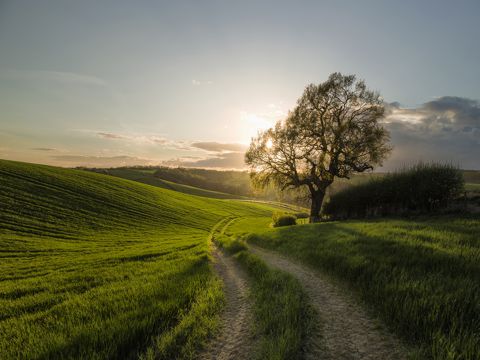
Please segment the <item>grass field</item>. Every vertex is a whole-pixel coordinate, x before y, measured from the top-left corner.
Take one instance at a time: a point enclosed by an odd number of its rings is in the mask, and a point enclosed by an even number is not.
[[[480,184],[476,183],[466,183],[465,185],[465,189],[467,192],[476,193],[480,193]]]
[[[149,170],[133,168],[113,168],[111,169],[106,169],[98,170],[102,173],[121,178],[135,181],[154,186],[166,189],[177,191],[186,194],[221,199],[246,199],[246,197],[215,191],[208,190],[196,187],[164,180],[154,175],[156,170]]]
[[[212,227],[223,218],[234,216],[269,216],[272,210],[266,205],[198,197],[80,170],[71,170],[0,160],[0,346],[2,359],[27,358],[80,358],[97,359],[156,355],[165,358],[191,358],[195,350],[216,327],[217,316],[223,301],[220,282],[213,273],[209,260],[207,237]]]
[[[418,354],[418,359],[477,359],[480,352],[480,238],[480,217],[452,218],[439,217],[428,219],[336,222],[265,230],[249,237],[249,241],[260,246],[276,250],[345,281],[358,293],[359,297],[373,308],[393,330],[409,342],[421,348]]]
[[[418,359],[477,359],[480,349],[480,217],[445,217],[404,220],[353,221],[294,226],[274,229],[270,227],[272,211],[296,209],[279,204],[210,198],[211,192],[194,188],[199,196],[187,195],[183,189],[175,191],[96,173],[0,160],[0,346],[2,359],[33,358],[83,358],[87,359],[124,358],[192,358],[205,339],[215,331],[224,301],[221,285],[211,266],[208,239],[212,236],[236,257],[250,276],[257,338],[260,344],[256,357],[281,359],[300,358],[310,326],[309,303],[299,283],[289,274],[268,268],[260,259],[246,250],[243,237],[258,245],[278,251],[343,280],[399,335],[419,348]]]

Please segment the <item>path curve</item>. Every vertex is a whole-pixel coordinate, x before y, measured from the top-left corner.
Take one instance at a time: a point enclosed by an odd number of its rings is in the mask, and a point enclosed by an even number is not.
[[[248,294],[248,285],[247,276],[234,259],[230,256],[225,255],[222,251],[212,244],[213,248],[214,266],[216,272],[223,281],[223,288],[226,300],[226,305],[223,311],[221,321],[221,327],[217,336],[209,343],[204,351],[200,354],[199,359],[205,360],[210,359],[229,360],[238,359],[242,360],[251,358],[254,351],[254,340],[252,334],[252,325],[253,321],[252,308]],[[223,232],[228,225],[233,220],[227,221],[220,232]],[[212,232],[213,237],[216,230],[217,226]]]
[[[387,332],[380,322],[372,319],[361,306],[357,304],[341,289],[326,277],[319,273],[309,269],[271,251],[266,250],[250,244],[249,247],[252,252],[259,256],[269,265],[290,273],[298,279],[309,296],[318,316],[316,330],[311,335],[306,354],[306,359],[351,360],[355,359],[370,360],[406,359],[406,350],[397,338]]]

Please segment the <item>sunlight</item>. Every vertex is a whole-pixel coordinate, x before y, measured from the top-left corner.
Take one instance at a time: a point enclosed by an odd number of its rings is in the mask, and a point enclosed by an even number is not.
[[[245,111],[240,112],[240,117],[245,138],[249,140],[253,137],[257,136],[259,131],[263,131],[268,129],[274,125],[274,120],[269,119],[263,116],[258,115],[254,113],[250,113]]]

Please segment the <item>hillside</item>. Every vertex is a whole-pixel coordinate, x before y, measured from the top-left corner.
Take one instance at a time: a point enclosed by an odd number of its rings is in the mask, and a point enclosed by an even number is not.
[[[87,169],[87,170],[131,180],[162,188],[174,190],[187,194],[223,199],[242,199],[253,198],[261,200],[274,201],[293,204],[309,208],[308,195],[304,190],[286,191],[280,193],[271,187],[261,191],[253,189],[247,173],[238,171],[220,171],[204,169],[153,167],[120,167],[122,168],[98,169]],[[349,179],[337,179],[328,189],[327,196],[334,194],[350,186],[363,183],[373,178],[382,177],[386,173],[363,173],[354,175]],[[467,192],[474,194],[479,192],[478,187],[480,180],[480,171],[465,170],[463,171]]]
[[[110,169],[94,169],[93,171],[103,174],[122,178],[166,189],[177,191],[186,194],[222,199],[238,199],[245,198],[247,197],[204,189],[204,188],[187,185],[177,182],[165,180],[155,174],[157,170],[153,169],[135,168],[112,168]]]
[[[0,161],[0,346],[3,358],[117,358],[143,354],[154,342],[156,350],[167,354],[189,354],[215,327],[216,319],[223,297],[218,279],[214,276],[209,261],[207,237],[211,228],[221,219],[231,216],[269,216],[270,208],[265,205],[192,196],[135,182],[89,172],[7,161]]]
[[[255,189],[253,187],[248,173],[243,171],[221,171],[206,169],[184,168],[150,167],[122,167],[118,168],[85,168],[85,170],[107,175],[110,175],[143,183],[162,188],[175,190],[187,194],[223,199],[254,199],[287,203],[303,206],[306,205],[303,194],[297,191],[288,191],[280,192],[272,186],[263,190]]]

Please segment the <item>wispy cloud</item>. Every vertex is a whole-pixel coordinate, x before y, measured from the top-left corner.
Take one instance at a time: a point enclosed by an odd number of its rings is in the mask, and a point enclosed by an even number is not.
[[[193,86],[208,85],[214,84],[213,83],[213,81],[209,80],[205,81],[195,80],[197,79],[192,79],[192,81],[191,82]]]
[[[112,133],[104,132],[98,132],[97,135],[103,138],[108,139],[125,139],[128,138],[122,135]]]
[[[132,134],[124,134],[112,132],[107,132],[104,131],[100,132],[93,132],[99,137],[109,140],[121,140],[146,145],[160,145],[166,148],[178,149],[185,150],[191,150],[190,142],[182,140],[172,140],[160,135],[154,135]],[[86,132],[92,132],[91,130]]]
[[[229,143],[209,142],[195,142],[191,144],[191,146],[196,148],[212,152],[242,152],[246,151],[247,147],[246,145],[235,143]]]
[[[31,150],[40,151],[50,152],[51,151],[55,151],[58,149],[52,148],[42,147],[39,147],[35,148],[31,148]]]
[[[222,169],[225,170],[229,169],[238,170],[242,170],[246,169],[244,161],[244,152],[229,152],[227,153],[223,153],[210,157],[203,158],[198,160],[190,157],[185,157],[173,159],[166,161],[162,162],[162,165],[171,166],[191,167],[202,168]]]
[[[193,167],[204,168],[227,169],[234,169],[241,170],[245,169],[244,156],[247,146],[242,144],[234,143],[204,142],[193,142],[190,147],[206,151],[206,156],[202,157],[192,156],[185,156],[180,158],[176,158],[163,162],[164,165],[171,166]]]
[[[79,166],[88,167],[119,167],[123,166],[146,165],[155,165],[159,163],[153,160],[129,156],[97,156],[75,155],[57,155],[51,157],[58,165],[62,166],[75,167]]]
[[[64,83],[72,83],[88,85],[107,86],[107,82],[104,80],[98,77],[90,75],[71,72],[50,71],[44,70],[24,70],[11,69],[0,71],[0,77],[13,79],[26,80],[42,80],[59,82]]]

